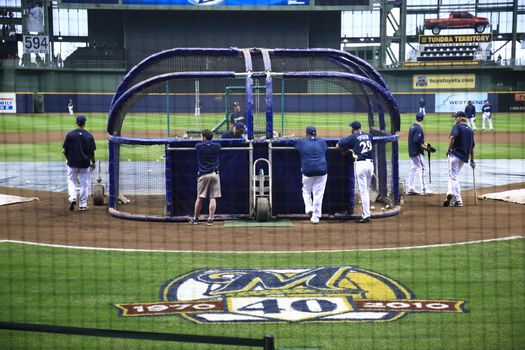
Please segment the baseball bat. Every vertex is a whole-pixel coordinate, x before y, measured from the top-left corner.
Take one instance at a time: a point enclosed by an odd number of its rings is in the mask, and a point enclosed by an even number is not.
[[[475,205],[478,205],[478,200],[476,184],[475,169],[476,168],[472,168],[473,183],[474,197],[474,201]]]
[[[428,157],[428,162],[429,178],[429,183],[431,183],[431,153],[428,149],[427,151]]]

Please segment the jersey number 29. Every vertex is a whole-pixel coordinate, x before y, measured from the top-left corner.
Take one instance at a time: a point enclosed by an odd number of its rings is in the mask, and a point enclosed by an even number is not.
[[[370,141],[363,141],[359,143],[359,144],[361,148],[361,154],[365,154],[371,151],[372,149],[372,142]]]

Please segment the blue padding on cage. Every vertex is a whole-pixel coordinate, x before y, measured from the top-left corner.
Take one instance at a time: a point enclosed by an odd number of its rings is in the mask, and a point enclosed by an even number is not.
[[[174,79],[195,78],[195,77],[202,78],[210,77],[215,78],[235,78],[235,72],[177,72],[173,73],[170,73],[159,75],[143,81],[140,83],[135,85],[120,96],[110,108],[108,121],[107,130],[110,135],[114,135],[116,131],[119,135],[125,115],[120,115],[118,112],[121,106],[127,102],[133,95],[146,88],[152,85],[162,82]]]
[[[221,181],[221,190],[222,194],[221,198],[217,199],[217,214],[249,214],[249,155],[247,151],[241,149],[237,151],[220,152],[220,168],[219,173]],[[173,171],[173,178],[172,189],[174,201],[173,204],[173,215],[192,215],[197,194],[197,160],[195,152],[169,152]],[[208,200],[204,200],[202,208],[202,214],[208,213]]]
[[[287,149],[279,150],[277,147],[272,149],[273,177],[273,200],[272,211],[274,215],[304,213],[305,208],[302,196],[302,180],[300,156],[297,151]],[[327,151],[328,175],[323,204],[323,214],[347,213],[349,206],[349,198],[348,194],[350,189],[348,185],[349,178],[354,176],[349,170],[349,158],[346,156],[342,156],[340,152]]]
[[[186,139],[170,139],[166,138],[156,139],[152,139],[132,138],[117,136],[109,136],[110,143],[124,144],[137,145],[150,145],[169,144],[176,147],[194,147],[197,142],[200,142],[200,139],[194,139],[190,140]],[[247,146],[247,141],[242,138],[225,139],[217,138],[212,140],[219,143],[222,147],[235,146]]]
[[[198,53],[198,54],[219,55],[237,55],[242,51],[237,48],[173,48],[175,49],[166,50],[152,55],[146,58],[133,67],[124,77],[118,86],[112,99],[110,107],[112,107],[120,96],[130,87],[129,85],[131,81],[145,69],[162,60],[172,57]]]

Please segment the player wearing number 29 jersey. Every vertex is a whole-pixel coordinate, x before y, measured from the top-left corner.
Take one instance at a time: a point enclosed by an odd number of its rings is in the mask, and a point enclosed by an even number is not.
[[[365,223],[370,221],[370,206],[369,191],[374,170],[373,158],[374,154],[373,143],[373,136],[366,132],[361,131],[361,125],[357,120],[348,125],[352,128],[351,135],[344,138],[337,144],[337,147],[346,150],[351,150],[354,158],[354,171],[356,186],[359,190],[361,196],[362,210],[361,217],[356,221],[359,223]]]

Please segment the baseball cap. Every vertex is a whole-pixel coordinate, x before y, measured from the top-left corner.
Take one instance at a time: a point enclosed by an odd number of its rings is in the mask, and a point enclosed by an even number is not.
[[[424,114],[420,112],[419,111],[416,115],[416,120],[421,121],[424,119]]]
[[[85,124],[85,123],[87,120],[85,116],[81,115],[79,115],[78,117],[77,115],[76,121],[77,125],[80,125]]]
[[[306,129],[306,134],[314,136],[316,136],[316,128],[313,126],[308,126]]]
[[[242,123],[238,122],[234,124],[234,127],[237,129],[241,130],[245,130],[245,125]]]
[[[452,115],[455,118],[459,118],[461,117],[466,118],[466,114],[462,111],[459,111]]]
[[[238,106],[241,104],[237,101],[236,101],[231,104],[234,106]]]
[[[361,123],[357,121],[353,121],[353,122],[349,124],[350,127],[356,130],[362,129],[361,128]]]

